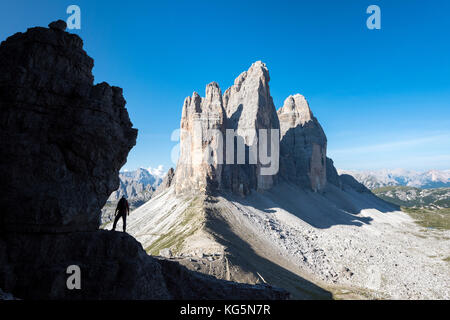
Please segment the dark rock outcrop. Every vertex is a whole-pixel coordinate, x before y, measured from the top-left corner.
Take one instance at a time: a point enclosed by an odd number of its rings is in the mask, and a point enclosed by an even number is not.
[[[227,189],[237,193],[247,194],[252,190],[266,190],[271,188],[276,181],[276,174],[264,174],[265,169],[271,169],[270,164],[264,163],[260,157],[259,149],[264,150],[268,157],[275,153],[271,144],[272,133],[271,129],[279,129],[279,122],[268,84],[270,79],[267,67],[260,61],[256,61],[251,67],[236,78],[234,85],[227,89],[223,95],[217,83],[213,82],[207,85],[205,97],[200,97],[195,91],[192,96],[185,99],[180,126],[181,131],[180,144],[180,154],[175,175],[175,189],[177,193],[200,192],[209,193],[222,189]],[[260,129],[264,130],[267,135],[267,140],[262,140]],[[276,152],[276,170],[278,170],[278,152]],[[273,138],[279,141],[279,132]],[[228,143],[232,148],[227,148]],[[226,131],[231,132],[229,136]]]
[[[233,86],[226,90],[223,96],[223,102],[227,118],[226,128],[234,130],[236,136],[234,158],[233,164],[224,167],[223,186],[236,192],[245,194],[252,190],[269,190],[276,182],[277,174],[264,174],[264,168],[269,167],[261,160],[259,150],[268,150],[264,154],[271,155],[276,152],[276,171],[278,171],[278,151],[271,150],[272,129],[280,130],[280,124],[270,91],[269,84],[270,79],[269,72],[265,64],[260,61],[255,61],[248,70],[240,74],[235,80]],[[245,144],[245,164],[239,164],[236,154],[240,140]],[[267,132],[267,140],[262,140],[261,129]],[[279,141],[279,132],[275,138]],[[258,151],[252,155],[252,150]]]
[[[120,182],[119,187],[116,191],[112,192],[102,209],[101,220],[102,225],[114,219],[116,206],[119,200],[124,195],[129,203],[130,211],[134,210],[150,200],[153,195],[156,188],[162,182],[161,178],[150,173],[149,169],[140,168],[136,170],[120,172],[119,177]]]
[[[165,190],[169,188],[172,184],[175,174],[175,170],[172,168],[170,168],[164,177],[161,183],[157,188],[153,194],[153,196],[156,196],[160,194]]]
[[[200,97],[195,91],[191,97],[187,97],[184,102],[180,127],[180,154],[175,175],[175,189],[177,194],[181,193],[196,192],[210,192],[218,188],[221,179],[222,171],[222,165],[221,160],[223,153],[223,146],[222,139],[224,132],[224,114],[221,91],[216,82],[207,84],[205,98]]]
[[[310,188],[315,191],[320,191],[324,189],[326,185],[326,152],[327,140],[324,132],[321,126],[317,120],[313,115],[305,98],[301,94],[297,94],[286,98],[283,107],[278,110],[278,116],[280,120],[281,133],[280,150],[280,173],[282,177],[305,188]]]
[[[136,140],[137,130],[132,128],[121,89],[104,83],[94,85],[92,73],[93,61],[82,49],[82,41],[78,36],[64,32],[65,26],[59,22],[50,23],[50,28],[33,28],[10,37],[0,45],[0,172],[2,178],[0,185],[0,229],[0,288],[20,298],[33,299],[106,299],[237,298],[287,298],[287,293],[282,290],[256,287],[223,281],[189,271],[178,265],[167,264],[147,255],[140,244],[128,234],[98,230],[101,209],[110,194],[119,187],[118,174]],[[69,290],[66,284],[68,278],[67,267],[77,265],[81,271],[81,289]],[[173,279],[184,280],[175,284]]]
[[[41,234],[37,233],[19,234],[8,234],[4,237],[7,260],[8,265],[14,266],[12,274],[0,269],[0,282],[4,289],[23,299],[167,299],[171,297],[165,285],[160,264],[157,260],[147,256],[141,245],[132,237],[124,233],[100,230],[95,232],[76,232],[64,234]],[[79,266],[81,273],[81,290],[68,290],[66,282],[69,275],[65,272],[70,264]]]

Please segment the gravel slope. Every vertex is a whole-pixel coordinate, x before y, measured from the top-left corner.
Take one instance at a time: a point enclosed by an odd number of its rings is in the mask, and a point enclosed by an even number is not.
[[[450,299],[450,269],[448,263],[442,260],[450,255],[450,233],[446,231],[425,230],[415,224],[407,214],[399,211],[393,211],[387,204],[370,194],[362,194],[349,190],[344,192],[330,185],[324,195],[302,191],[291,185],[282,184],[274,190],[262,194],[256,193],[245,199],[237,199],[232,196],[222,199],[224,205],[236,214],[245,217],[244,221],[254,234],[264,238],[273,243],[272,248],[298,266],[313,279],[334,287],[346,287],[364,292],[370,298],[415,299]],[[354,214],[348,212],[360,212]]]
[[[295,298],[329,298],[332,291],[335,298],[427,299],[450,299],[450,270],[448,262],[442,260],[450,256],[450,232],[424,229],[415,224],[409,216],[370,194],[357,192],[350,189],[343,191],[331,185],[322,194],[304,191],[291,184],[281,183],[271,190],[263,193],[254,192],[245,198],[225,193],[215,198],[177,198],[171,188],[131,213],[128,230],[150,251],[158,255],[159,249],[170,247],[179,262],[193,269],[229,280],[253,283],[265,282],[288,289]]]

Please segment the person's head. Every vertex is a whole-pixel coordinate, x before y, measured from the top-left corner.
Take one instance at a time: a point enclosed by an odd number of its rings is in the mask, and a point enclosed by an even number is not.
[[[126,196],[124,195],[121,197],[126,200]]]

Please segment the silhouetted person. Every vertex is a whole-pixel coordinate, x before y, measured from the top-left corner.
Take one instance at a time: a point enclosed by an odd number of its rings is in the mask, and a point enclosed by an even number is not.
[[[122,216],[123,224],[123,232],[127,231],[126,230],[126,216],[129,215],[129,207],[128,202],[125,197],[126,196],[122,196],[117,205],[115,212],[115,219],[113,225],[113,229],[111,230],[115,230],[118,221]]]

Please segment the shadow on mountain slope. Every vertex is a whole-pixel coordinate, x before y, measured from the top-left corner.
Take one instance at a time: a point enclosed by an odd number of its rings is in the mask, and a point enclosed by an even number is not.
[[[322,229],[329,228],[335,225],[342,225],[361,226],[365,224],[370,224],[373,219],[370,217],[361,216],[361,211],[367,209],[373,209],[385,213],[399,210],[399,208],[378,198],[370,192],[359,192],[350,188],[340,189],[329,183],[323,193],[314,192],[300,188],[293,184],[285,182],[281,182],[269,191],[263,192],[253,192],[245,198],[229,194],[222,194],[226,199],[268,213],[276,213],[276,208],[280,208],[294,215],[314,227]]]
[[[217,205],[217,201],[207,201],[205,210],[207,215],[206,224],[205,226],[215,238],[217,242],[226,247],[227,256],[229,261],[232,266],[236,266],[244,272],[256,274],[264,281],[271,285],[283,288],[291,293],[293,299],[332,299],[332,294],[328,291],[301,277],[293,272],[301,270],[288,270],[296,267],[289,263],[281,256],[267,256],[266,245],[251,235],[239,221],[234,221],[236,216]]]

